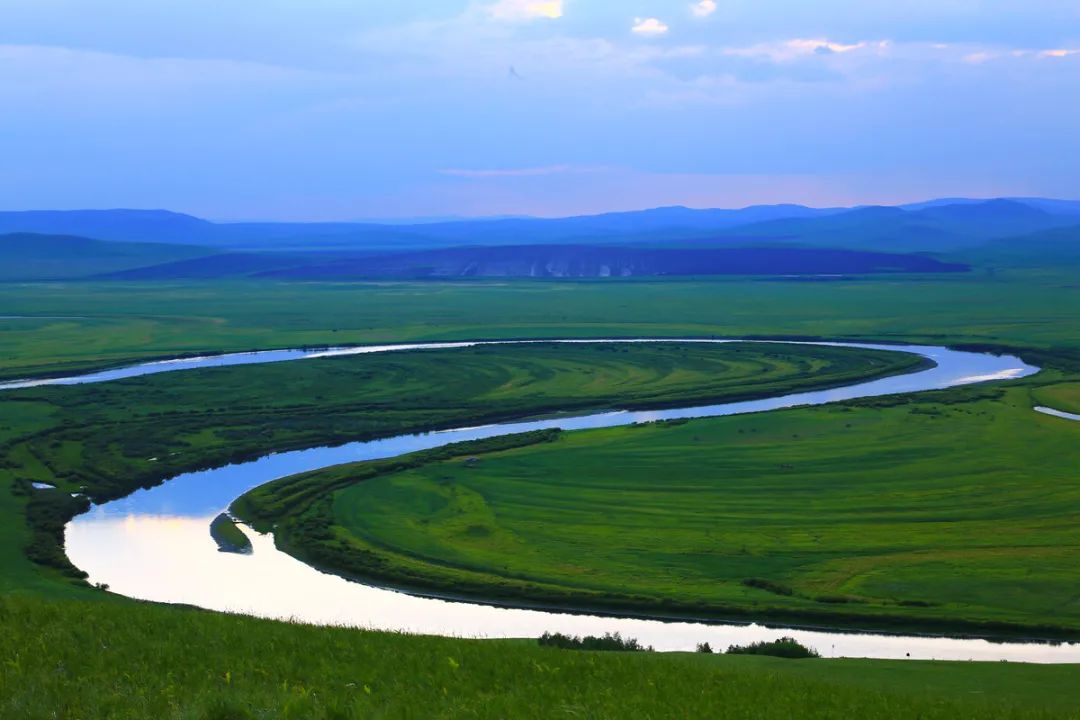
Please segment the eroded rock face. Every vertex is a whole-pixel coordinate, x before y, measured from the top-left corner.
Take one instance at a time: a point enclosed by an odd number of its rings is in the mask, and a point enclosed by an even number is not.
[[[733,248],[662,248],[573,245],[524,245],[493,247],[462,247],[383,255],[352,259],[345,258],[321,265],[308,265],[263,273],[267,275],[303,278],[368,277],[521,277],[578,278],[747,274],[803,275],[888,272],[954,272],[966,270],[966,266],[948,263],[918,255],[813,248],[765,247]]]

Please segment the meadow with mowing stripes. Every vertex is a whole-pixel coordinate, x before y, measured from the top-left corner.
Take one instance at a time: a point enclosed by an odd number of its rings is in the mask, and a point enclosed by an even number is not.
[[[77,578],[61,547],[64,522],[96,502],[113,499],[187,471],[226,464],[274,452],[575,409],[719,402],[846,384],[861,379],[912,371],[923,366],[923,358],[903,353],[760,343],[712,344],[655,343],[638,345],[567,344],[511,345],[325,358],[287,363],[231,367],[162,374],[98,384],[5,391],[0,404],[0,451],[14,494],[3,494],[4,509],[14,518],[28,513],[29,527],[18,520],[0,526],[0,565],[9,569],[0,578],[0,587],[41,581],[28,559]],[[57,485],[57,491],[33,489],[34,481]]]
[[[304,475],[305,485],[322,488],[325,496],[273,517],[282,546],[326,568],[418,590],[511,602],[720,619],[768,618],[821,625],[1042,636],[1080,635],[1080,607],[1073,573],[1080,556],[1080,492],[1075,473],[1080,424],[1032,412],[1033,395],[1055,394],[1066,385],[1056,384],[970,388],[752,415],[564,433],[548,442],[481,454],[467,446],[450,457],[419,458],[410,466],[363,463]],[[255,505],[302,482],[300,477],[256,489],[244,499]]]
[[[543,577],[555,602],[592,603],[625,580],[641,601],[672,591],[650,612],[675,613],[687,601],[696,615],[710,574],[725,608],[798,615],[809,610],[849,626],[902,612],[901,623],[952,623],[970,610],[996,627],[1052,623],[1056,632],[1075,621],[1067,589],[1072,475],[1060,472],[1074,454],[1068,422],[1024,411],[1025,402],[1069,409],[1079,371],[1076,311],[1065,279],[1048,272],[1023,278],[789,282],[475,283],[360,285],[189,284],[158,288],[136,285],[0,286],[6,314],[38,317],[3,320],[5,377],[66,371],[187,352],[360,342],[509,336],[775,334],[1004,346],[1049,369],[1025,381],[911,399],[894,406],[881,400],[830,408],[537,438],[518,447],[474,448],[472,468],[457,458],[356,484],[356,472],[341,473],[341,493],[312,496],[332,500],[337,538],[359,548],[365,534],[400,544],[386,565],[438,583],[427,542],[445,542],[458,591],[484,593]],[[728,399],[811,387],[912,368],[905,356],[762,346],[684,347],[676,344],[613,349],[536,345],[456,351],[450,363],[437,353],[327,360],[168,374],[96,385],[27,389],[0,396],[3,491],[0,495],[0,717],[235,718],[304,717],[690,717],[1069,717],[1077,668],[988,663],[928,663],[561,651],[526,642],[472,641],[310,627],[131,602],[73,578],[57,542],[65,519],[86,505],[68,491],[112,498],[184,471],[277,451],[575,407],[580,409]],[[858,518],[889,499],[912,508],[892,517],[897,533],[917,530],[911,541],[953,548],[940,565],[911,563],[922,550],[859,526]],[[553,499],[589,471],[581,500],[605,513],[609,527],[590,522]],[[868,573],[853,548],[865,533],[875,558],[888,558],[881,574]],[[706,491],[698,504],[658,493],[671,479]],[[513,473],[528,453],[548,476],[526,482]],[[809,496],[783,464],[810,471],[821,496]],[[640,468],[618,484],[604,462],[632,460]],[[808,511],[815,505],[838,523],[834,532],[818,533]],[[730,531],[704,515],[721,501],[731,504]],[[968,498],[1009,497],[997,519]],[[493,562],[490,547],[521,549],[521,536],[530,540],[520,557]],[[959,537],[926,518],[958,511]],[[649,543],[636,572],[623,543]],[[988,468],[1008,450],[1030,465]],[[543,539],[522,529],[539,517],[552,521]],[[992,526],[986,535],[1008,551],[978,546],[976,529]],[[364,510],[375,495],[388,511],[374,522]],[[915,462],[939,471],[920,485],[912,475]],[[718,550],[738,561],[726,576],[718,573]],[[762,523],[765,512],[790,513],[784,522]],[[56,484],[58,492],[32,490],[31,481]],[[685,588],[672,580],[675,570],[689,573]],[[626,492],[625,499],[601,501],[605,492]],[[684,471],[696,459],[709,475]],[[769,509],[765,488],[781,491]],[[457,525],[439,507],[462,512]],[[482,583],[465,582],[464,564]],[[461,483],[453,493],[441,472]]]

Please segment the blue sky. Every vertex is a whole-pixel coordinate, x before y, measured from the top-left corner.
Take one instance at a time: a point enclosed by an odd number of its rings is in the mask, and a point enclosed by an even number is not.
[[[678,204],[714,208],[783,201],[827,205],[903,202],[937,196],[1039,195],[1080,199],[1080,3],[1075,0],[618,0],[258,0],[0,0],[0,208],[163,207],[214,218],[312,220],[496,214],[562,215]]]

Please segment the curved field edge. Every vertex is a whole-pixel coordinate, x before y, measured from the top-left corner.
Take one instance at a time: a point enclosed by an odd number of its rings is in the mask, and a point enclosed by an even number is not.
[[[0,649],[0,716],[33,720],[58,717],[163,718],[227,718],[288,717],[322,719],[447,717],[547,719],[560,717],[735,718],[845,717],[871,720],[1028,719],[1069,717],[1080,700],[1077,666],[841,660],[790,661],[775,658],[721,655],[577,652],[538,647],[535,641],[479,641],[310,626],[142,603],[57,601],[0,594],[0,626],[6,630]]]
[[[1007,389],[976,388],[854,401],[833,407],[569,433],[544,445],[497,449],[468,445],[381,462],[338,467],[272,483],[245,495],[236,510],[265,529],[274,524],[278,547],[312,564],[358,580],[433,595],[515,606],[711,620],[769,620],[801,625],[1003,637],[1068,638],[1080,637],[1080,607],[1075,598],[1072,569],[1080,555],[1080,537],[1071,518],[1080,513],[1080,497],[1072,488],[1069,448],[1076,447],[1077,427],[1030,412],[1030,396],[1043,386],[1030,384]],[[699,479],[719,472],[716,483]]]
[[[1041,387],[1032,392],[1033,400],[1042,406],[1069,413],[1080,414],[1080,382],[1064,382]]]
[[[179,283],[25,283],[0,285],[0,304],[8,314],[36,316],[3,323],[6,353],[0,360],[0,376],[6,379],[105,368],[124,362],[183,355],[295,347],[459,340],[482,337],[494,339],[614,336],[718,336],[825,337],[853,341],[890,341],[929,344],[990,343],[1015,347],[1077,346],[1080,341],[1073,267],[962,276],[909,278],[852,279],[825,283],[791,282],[773,279],[675,280],[596,282],[253,283],[249,282]]]
[[[342,357],[159,374],[98,384],[32,388],[4,392],[0,410],[0,454],[14,494],[0,497],[3,512],[26,514],[29,532],[17,521],[0,533],[0,564],[18,571],[0,579],[0,585],[49,585],[18,561],[22,548],[33,562],[71,578],[82,577],[62,552],[64,525],[91,504],[112,500],[186,472],[255,459],[265,454],[523,417],[556,410],[599,409],[616,405],[643,407],[736,400],[825,387],[917,370],[924,364],[921,357],[905,353],[773,344],[545,344],[541,343]],[[32,482],[54,483],[56,491],[35,491]]]

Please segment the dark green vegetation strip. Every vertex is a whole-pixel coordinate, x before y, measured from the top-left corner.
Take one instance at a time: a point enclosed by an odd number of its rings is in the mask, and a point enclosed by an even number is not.
[[[491,453],[465,463],[460,457],[371,478],[371,465],[345,466],[321,472],[328,489],[359,479],[279,527],[283,545],[320,565],[406,587],[513,603],[717,618],[773,618],[807,624],[1040,636],[1075,636],[1080,630],[1080,602],[1076,594],[1076,568],[1080,562],[1080,491],[1076,470],[1080,425],[1032,413],[1032,394],[1054,394],[1061,386],[1048,374],[1009,389],[976,388],[858,401],[840,406],[565,434],[551,443]],[[304,478],[314,485],[320,472]]]
[[[525,416],[552,410],[724,401],[849,383],[858,379],[914,370],[923,360],[909,354],[761,344],[712,345],[663,343],[634,345],[517,345],[360,356],[171,373],[100,384],[7,391],[0,395],[0,454],[3,476],[15,493],[0,492],[0,512],[12,521],[0,523],[0,588],[42,583],[23,556],[23,547],[35,561],[76,577],[60,546],[64,522],[93,501],[113,499],[183,472],[254,458],[268,453]],[[57,490],[33,490],[34,480],[57,484]],[[31,520],[30,530],[16,518],[26,510]]]
[[[1074,666],[1022,666],[998,663],[949,663],[824,660],[802,662],[766,657],[568,651],[537,646],[535,641],[474,641],[313,627],[152,605],[45,600],[0,594],[0,717],[39,720],[58,718],[164,719],[275,718],[331,719],[360,718],[504,718],[548,720],[555,718],[858,718],[868,720],[1024,719],[1070,717],[1080,700],[1080,671]]]

